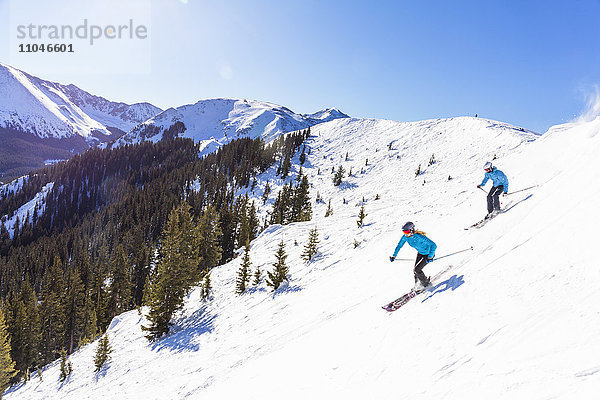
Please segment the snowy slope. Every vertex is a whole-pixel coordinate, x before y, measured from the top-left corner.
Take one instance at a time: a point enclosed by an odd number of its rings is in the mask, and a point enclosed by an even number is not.
[[[600,351],[598,315],[600,273],[595,260],[595,238],[600,215],[596,210],[600,165],[600,118],[588,123],[557,126],[540,138],[504,123],[474,118],[457,118],[406,123],[376,120],[343,119],[317,125],[308,143],[312,150],[303,168],[313,184],[312,193],[332,200],[333,216],[324,219],[325,203],[314,206],[314,221],[267,228],[251,245],[252,266],[270,271],[278,241],[284,239],[287,245],[290,285],[272,294],[263,283],[241,296],[234,295],[239,258],[212,271],[213,300],[201,302],[198,289],[191,293],[170,337],[149,345],[139,328],[145,321],[135,310],[115,317],[108,331],[114,349],[110,363],[99,375],[93,372],[94,343],[70,356],[74,371],[65,383],[58,383],[58,362],[44,371],[41,383],[34,374],[32,381],[9,390],[6,399],[94,399],[106,397],[125,399],[228,399],[333,398],[372,399],[594,399],[600,386]],[[474,250],[433,262],[424,269],[428,275],[453,265],[434,292],[418,297],[396,313],[388,314],[379,307],[412,287],[412,261],[388,262],[399,237],[401,224],[411,219],[438,244],[437,257],[474,245]],[[479,230],[462,229],[485,214],[485,194],[475,188],[483,177],[482,164],[496,155],[495,164],[509,176],[511,192],[537,183],[540,187],[504,198],[511,208]],[[320,233],[320,255],[307,265],[299,259],[310,229],[316,225]],[[331,183],[331,168],[342,163],[354,173],[337,189]],[[364,197],[367,216],[363,229],[356,226],[357,205]],[[279,186],[271,170],[264,174],[259,186],[263,188],[266,179]],[[414,259],[415,251],[404,247],[398,257]],[[419,163],[423,174],[414,177]],[[427,165],[433,153],[437,163]]]
[[[147,103],[130,104],[111,102],[103,98],[89,94],[73,85],[64,85],[40,79],[10,66],[0,63],[0,127],[9,127],[34,134],[41,138],[68,138],[78,134],[95,144],[94,133],[110,137],[114,133],[108,128],[116,128],[123,132],[159,113],[160,109]]]
[[[43,187],[34,197],[34,198],[24,204],[16,210],[10,218],[6,215],[1,218],[10,236],[12,239],[18,220],[19,224],[19,229],[21,229],[26,222],[32,225],[32,218],[37,210],[37,215],[41,215],[44,213],[46,206],[46,199],[48,194],[52,189],[55,183],[51,182]],[[3,185],[1,189],[3,189],[8,185]],[[16,181],[22,180],[20,178]]]
[[[156,142],[163,138],[163,132],[178,122],[182,122],[186,129],[180,136],[192,139],[196,142],[200,142],[205,152],[209,152],[230,141],[240,137],[263,138],[268,141],[272,140],[278,134],[304,129],[310,126],[335,119],[349,117],[336,109],[326,109],[313,114],[303,115],[295,113],[285,107],[266,102],[250,100],[226,99],[205,99],[196,103],[166,110],[138,126],[117,141],[115,145],[120,145],[148,140]],[[159,128],[147,134],[149,128]]]

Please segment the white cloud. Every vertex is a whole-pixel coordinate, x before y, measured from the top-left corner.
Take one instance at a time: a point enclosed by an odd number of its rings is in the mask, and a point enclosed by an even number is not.
[[[229,80],[233,78],[233,70],[229,64],[227,63],[226,63],[219,66],[218,71],[222,79]]]
[[[579,116],[574,119],[574,122],[587,122],[593,120],[600,115],[600,87],[596,83],[590,91],[585,91],[584,94],[586,104],[584,109]]]

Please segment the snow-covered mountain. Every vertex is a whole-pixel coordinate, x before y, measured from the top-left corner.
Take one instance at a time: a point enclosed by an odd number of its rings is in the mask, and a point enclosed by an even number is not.
[[[317,124],[340,118],[348,118],[348,116],[337,109],[331,108],[311,114],[297,114],[285,107],[270,103],[252,100],[228,99],[221,98],[201,100],[196,103],[168,109],[136,127],[116,141],[116,146],[120,145],[139,142],[144,140],[157,141],[161,140],[168,129],[179,123],[183,123],[183,128],[177,130],[174,134],[181,137],[192,138],[195,142],[200,142],[204,151],[209,152],[236,138],[245,137],[257,138],[261,137],[268,141],[283,133],[304,129]]]
[[[10,66],[0,63],[0,127],[11,128],[33,134],[40,138],[52,138],[63,139],[78,135],[93,144],[128,131],[136,125],[159,113],[161,109],[148,103],[140,103],[131,105],[111,101],[90,94],[73,85],[65,85],[40,79]]]
[[[59,361],[44,369],[41,382],[36,373],[29,382],[15,386],[4,395],[8,399],[91,399],[108,397],[119,399],[228,399],[238,397],[253,399],[303,398],[410,399],[593,399],[600,385],[598,306],[600,272],[596,264],[596,232],[600,219],[596,203],[600,189],[594,184],[600,177],[600,120],[554,127],[541,137],[509,124],[467,117],[404,123],[378,120],[340,119],[315,126],[307,143],[311,150],[301,170],[310,177],[312,198],[319,193],[325,202],[313,204],[313,221],[268,227],[250,246],[253,270],[271,271],[278,242],[285,241],[290,282],[273,294],[263,281],[240,296],[234,295],[239,258],[211,272],[213,290],[212,299],[203,302],[197,289],[188,296],[184,310],[177,315],[171,335],[149,344],[140,328],[147,321],[134,310],[115,317],[107,331],[113,348],[111,362],[99,373],[94,373],[95,342],[70,355],[74,373],[64,382],[59,382]],[[393,264],[388,259],[401,236],[400,226],[409,219],[438,244],[437,259],[424,269],[429,276],[450,267],[433,288],[390,315],[380,307],[413,287],[414,250],[405,246]],[[485,194],[476,188],[483,177],[483,162],[491,160],[509,176],[511,194],[502,200],[506,211],[480,229],[463,229],[485,215]],[[307,265],[300,257],[311,229],[316,226],[320,234],[319,255]],[[275,178],[275,167],[261,176],[253,197],[260,197],[267,179],[274,190],[270,202],[283,182]],[[330,171],[341,164],[351,173],[338,188],[333,186]],[[355,223],[362,203],[368,214],[361,229]],[[445,259],[441,256],[472,246],[472,250]],[[331,200],[334,215],[324,218],[327,201]],[[293,168],[295,176],[301,167],[296,156]],[[537,184],[535,189],[519,191]]]

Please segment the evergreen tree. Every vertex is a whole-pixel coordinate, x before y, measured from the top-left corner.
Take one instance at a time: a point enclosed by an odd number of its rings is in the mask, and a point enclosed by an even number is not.
[[[245,246],[245,250],[244,255],[242,259],[242,264],[240,267],[236,281],[236,294],[240,295],[245,291],[250,279],[250,268],[251,264],[250,259],[250,246],[248,241]]]
[[[149,273],[146,277],[146,281],[144,287],[142,302],[141,306],[147,306],[151,304],[151,297],[152,289],[150,277]]]
[[[288,280],[287,273],[288,275],[288,268],[285,262],[287,255],[285,252],[285,245],[282,239],[276,253],[276,262],[273,264],[274,268],[273,272],[267,272],[268,277],[267,281],[267,285],[273,288],[273,291],[277,290],[283,282]]]
[[[256,206],[254,201],[252,201],[248,213],[249,238],[250,243],[257,237],[260,223],[257,214]]]
[[[95,370],[97,372],[99,372],[107,361],[110,359],[110,354],[112,350],[109,340],[108,335],[104,334],[98,342],[98,344],[94,360]]]
[[[309,191],[310,186],[307,177],[304,175],[300,183],[295,189],[294,197],[292,201],[293,213],[293,217],[291,222],[295,222],[308,221],[312,218],[312,208]]]
[[[15,364],[16,371],[25,371],[26,367],[24,359],[24,353],[26,330],[25,324],[27,319],[25,307],[20,295],[15,295],[13,291],[5,305],[6,311],[6,324],[8,328],[8,333],[11,339],[11,357]]]
[[[290,222],[290,215],[292,211],[291,203],[292,205],[291,192],[292,190],[291,185],[285,184],[279,192],[276,199],[273,204],[273,208],[271,213],[270,224],[286,224]]]
[[[340,165],[336,171],[334,175],[333,180],[334,186],[339,186],[342,182],[345,172],[346,172],[342,165]]]
[[[0,396],[9,385],[11,380],[16,374],[15,368],[15,363],[12,359],[10,353],[11,347],[9,334],[5,319],[4,312],[0,306]]]
[[[69,268],[67,273],[66,286],[65,311],[65,323],[66,343],[68,347],[68,353],[71,354],[84,334],[85,315],[85,299],[83,285],[79,277],[79,273],[73,268]]]
[[[209,297],[212,290],[210,275],[209,271],[207,271],[202,285],[201,298],[206,301]]]
[[[253,285],[257,286],[260,282],[262,271],[261,273],[260,267],[257,267],[256,272],[255,270],[254,276]]]
[[[238,245],[246,242],[250,240],[250,230],[248,214],[248,199],[247,195],[239,200],[240,205],[239,206],[238,221],[239,219],[239,228],[237,241]]]
[[[62,263],[59,257],[55,256],[52,265],[46,274],[46,281],[41,294],[41,298],[40,313],[41,317],[42,345],[41,352],[43,364],[53,361],[56,357],[57,352],[63,347],[65,327],[64,281],[63,276]]]
[[[267,203],[266,202],[271,192],[271,187],[269,183],[269,181],[267,181],[262,195],[263,205]]]
[[[359,228],[363,226],[364,222],[364,218],[369,214],[366,214],[364,205],[365,204],[361,205],[361,209],[360,209],[358,217],[357,224]]]
[[[291,167],[291,159],[289,154],[286,155],[281,168],[281,178],[284,179],[286,178],[290,171]]]
[[[72,373],[72,364],[67,358],[67,353],[66,349],[63,348],[60,352],[61,359],[60,368],[60,372],[59,381],[62,382]]]
[[[222,248],[220,244],[220,239],[222,235],[221,225],[219,223],[219,215],[214,207],[208,204],[199,222],[199,255],[205,268],[211,269],[218,265],[222,257]]]
[[[41,335],[41,325],[40,316],[38,308],[38,301],[34,291],[29,282],[29,275],[27,274],[22,285],[21,297],[25,308],[24,335],[22,353],[22,365],[18,368],[25,373],[26,378],[28,378],[30,368],[37,366],[39,362],[39,350]]]
[[[331,198],[328,203],[328,206],[326,210],[325,217],[328,217],[332,215],[333,214],[333,210],[331,206]]]
[[[318,251],[318,245],[319,241],[317,228],[316,226],[310,231],[308,241],[304,248],[304,251],[301,257],[307,263],[311,261],[314,256]]]
[[[91,296],[85,296],[84,307],[84,311],[83,316],[84,320],[81,344],[86,344],[92,342],[96,337],[98,333],[97,320],[96,310],[95,310]]]
[[[155,340],[169,332],[172,315],[183,306],[184,297],[192,286],[197,282],[198,272],[198,266],[200,258],[198,251],[198,237],[197,230],[193,225],[189,211],[189,207],[185,202],[178,207],[173,209],[163,232],[157,267],[156,281],[153,285],[148,318],[150,325],[141,327],[145,331],[149,333],[145,336],[151,341]]]
[[[109,297],[108,309],[111,319],[125,311],[129,310],[131,306],[131,272],[129,262],[125,253],[123,246],[119,245],[112,263],[111,276],[110,274]]]

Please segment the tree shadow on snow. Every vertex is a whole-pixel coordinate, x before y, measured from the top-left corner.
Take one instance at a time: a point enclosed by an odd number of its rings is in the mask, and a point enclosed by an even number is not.
[[[182,325],[174,326],[169,335],[162,338],[153,344],[152,349],[158,351],[165,349],[177,351],[195,351],[199,350],[199,345],[195,339],[205,333],[211,333],[214,329],[214,322],[217,316],[208,314],[203,308],[195,312],[190,317],[185,319],[185,321]]]
[[[464,279],[464,275],[459,276],[454,275],[445,281],[440,283],[433,287],[428,290],[428,296],[421,302],[424,302],[438,293],[446,291],[451,288],[452,292],[465,283]]]
[[[302,290],[302,287],[297,285],[292,285],[282,284],[277,290],[273,292],[272,297],[273,298],[274,298],[279,295],[283,294],[288,293],[298,292]]]

